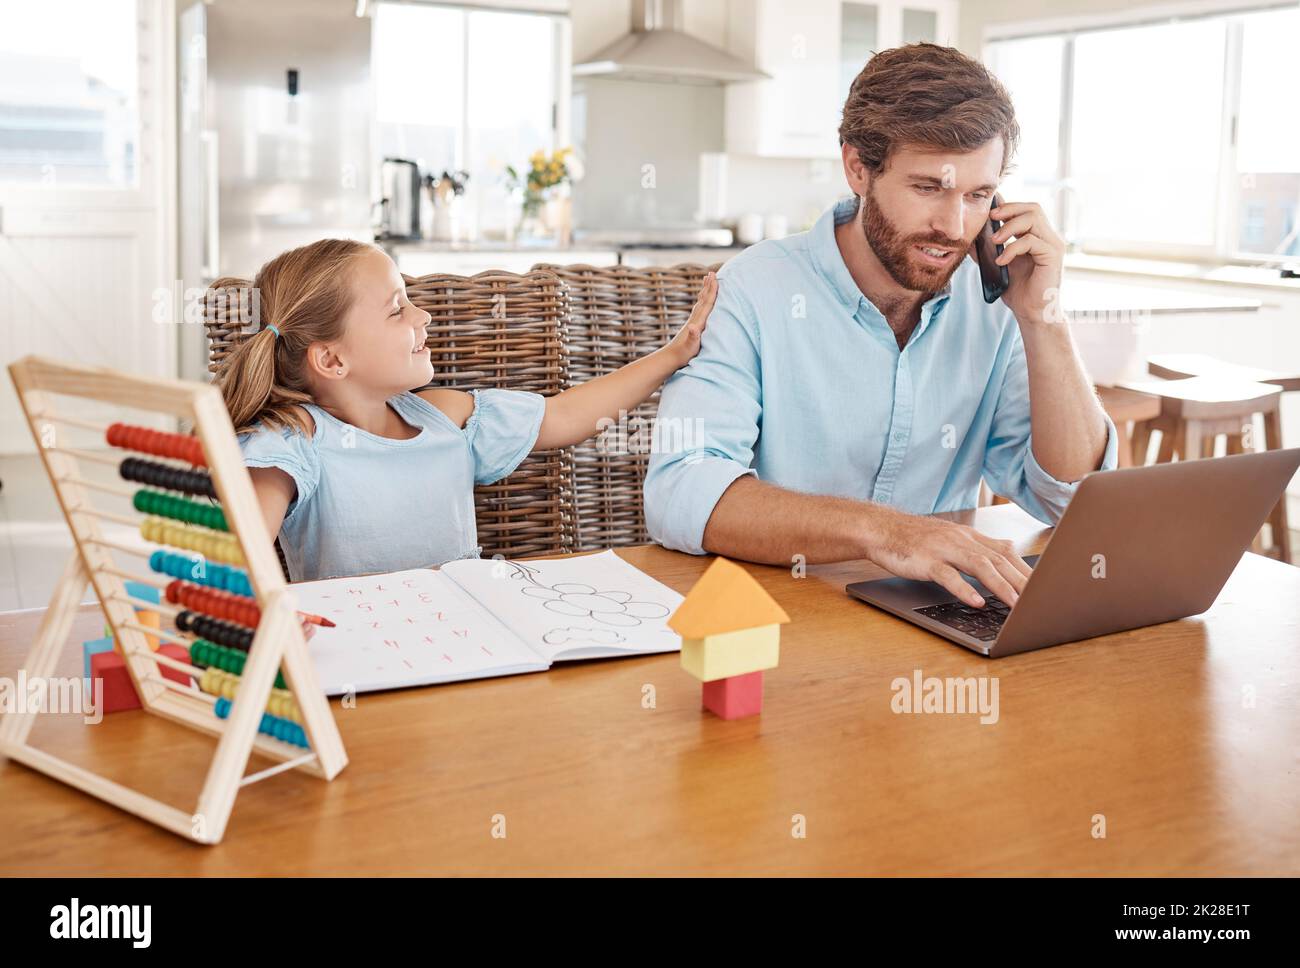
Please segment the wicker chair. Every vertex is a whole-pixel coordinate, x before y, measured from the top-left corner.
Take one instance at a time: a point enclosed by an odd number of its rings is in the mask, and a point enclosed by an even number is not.
[[[568,385],[565,345],[566,300],[561,284],[553,273],[535,270],[523,275],[489,271],[470,277],[441,274],[404,278],[410,302],[432,314],[428,330],[435,376],[429,386],[468,389],[497,387],[553,395]],[[509,557],[573,551],[573,486],[571,449],[532,453],[507,479],[475,489],[478,536],[485,556],[500,554]]]
[[[569,385],[579,384],[622,366],[664,345],[687,320],[709,266],[689,264],[651,268],[540,265],[533,270],[549,270],[562,280],[567,294]],[[653,421],[657,412],[659,392],[628,415],[626,426],[613,428],[573,449],[574,511],[574,551],[647,543],[651,540],[646,529],[642,488],[649,457]]]
[[[467,389],[497,387],[553,394],[566,387],[567,373],[564,350],[565,297],[558,279],[549,272],[512,273],[488,272],[470,278],[443,274],[404,278],[411,303],[431,313],[428,339],[436,376],[429,386]],[[485,556],[500,554],[511,557],[572,551],[572,457],[566,450],[531,454],[509,478],[474,489],[479,543]],[[208,298],[205,326],[209,340],[209,372],[218,374],[232,351],[246,336],[233,301]]]

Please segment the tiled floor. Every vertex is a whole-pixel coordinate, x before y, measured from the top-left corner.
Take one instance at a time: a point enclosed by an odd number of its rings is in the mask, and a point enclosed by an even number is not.
[[[38,457],[30,456],[0,457],[0,542],[0,611],[45,607],[72,549],[72,542]],[[138,536],[125,526],[109,524],[104,526],[104,535],[129,544],[138,543]],[[1289,506],[1290,522],[1300,522],[1300,499],[1293,495]],[[133,569],[144,568],[143,562],[120,557],[122,564]],[[1292,529],[1292,547],[1300,547],[1300,530]],[[88,587],[84,601],[93,601],[93,596]],[[127,505],[122,503],[122,513],[127,513]]]

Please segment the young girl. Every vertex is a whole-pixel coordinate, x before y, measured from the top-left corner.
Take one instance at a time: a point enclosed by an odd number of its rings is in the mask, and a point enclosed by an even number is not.
[[[420,568],[478,554],[472,487],[507,477],[530,452],[573,445],[596,434],[599,421],[635,407],[697,353],[718,288],[710,272],[688,321],[666,346],[612,373],[547,398],[531,392],[501,390],[409,389],[427,384],[434,376],[425,334],[431,315],[409,303],[397,265],[380,249],[366,243],[330,239],[285,252],[263,266],[252,283],[227,277],[213,282],[213,289],[255,289],[261,328],[234,351],[219,381],[270,533],[278,535],[293,581]]]

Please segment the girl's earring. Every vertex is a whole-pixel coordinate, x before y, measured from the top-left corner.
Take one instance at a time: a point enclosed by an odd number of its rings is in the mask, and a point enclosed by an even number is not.
[[[340,368],[336,371],[338,375],[343,375],[343,371],[344,372],[342,368]]]

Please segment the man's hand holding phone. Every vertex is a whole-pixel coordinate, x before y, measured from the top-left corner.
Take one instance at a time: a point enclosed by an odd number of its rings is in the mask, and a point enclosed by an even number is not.
[[[1008,269],[1009,285],[1002,297],[1022,326],[1035,326],[1065,321],[1060,309],[1060,290],[1063,273],[1065,242],[1054,230],[1041,206],[1034,202],[1004,203],[996,195],[989,217],[1003,223],[991,235],[991,242],[1003,245],[1003,252],[995,257],[995,263]]]

